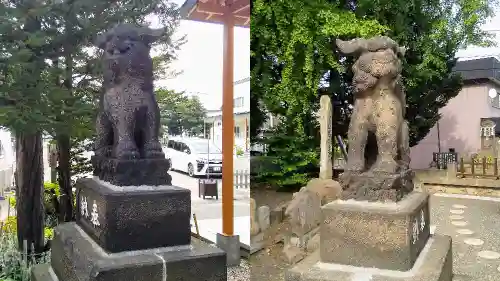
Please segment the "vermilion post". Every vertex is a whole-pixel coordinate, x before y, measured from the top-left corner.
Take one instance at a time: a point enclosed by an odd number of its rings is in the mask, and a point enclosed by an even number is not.
[[[234,204],[233,167],[234,163],[233,159],[234,139],[234,119],[233,115],[234,97],[234,87],[233,83],[234,75],[234,25],[233,18],[230,11],[225,12],[223,47],[223,94],[222,117],[222,195],[222,235],[231,236],[234,234]]]

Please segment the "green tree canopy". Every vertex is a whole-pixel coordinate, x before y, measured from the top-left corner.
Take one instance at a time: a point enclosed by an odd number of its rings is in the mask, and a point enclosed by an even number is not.
[[[206,110],[197,96],[192,96],[188,97],[184,92],[177,92],[165,89],[158,89],[156,92],[156,97],[160,108],[162,129],[169,135],[180,135],[183,133],[193,136],[197,136],[204,133],[204,119],[206,116]]]
[[[62,1],[24,1],[6,0],[0,2],[0,104],[0,126],[6,127],[18,134],[18,163],[22,163],[18,170],[19,186],[20,190],[18,204],[23,206],[18,209],[18,219],[22,216],[22,222],[18,223],[28,230],[19,230],[20,243],[24,239],[35,242],[37,250],[41,248],[43,219],[39,218],[39,199],[43,176],[41,164],[41,133],[52,135],[58,144],[59,164],[59,182],[64,198],[63,202],[65,207],[64,220],[72,219],[71,162],[79,158],[71,148],[92,137],[94,129],[94,119],[102,78],[99,59],[101,53],[92,46],[97,34],[106,30],[119,23],[147,24],[146,16],[156,14],[165,28],[163,38],[156,43],[159,48],[158,57],[154,58],[155,75],[159,76],[171,73],[167,65],[175,56],[175,52],[179,45],[179,41],[172,40],[172,35],[179,22],[179,14],[174,4],[164,0],[129,1],[66,0]]]
[[[449,0],[445,1],[431,0],[349,0],[335,1],[323,0],[301,1],[297,0],[283,1],[256,0],[253,7],[251,21],[251,86],[252,104],[251,113],[252,135],[257,135],[265,119],[265,111],[277,115],[282,121],[278,127],[273,129],[273,138],[279,137],[280,141],[271,141],[270,152],[280,156],[281,165],[291,173],[308,162],[313,163],[317,159],[318,141],[317,121],[314,115],[318,108],[319,94],[330,94],[334,103],[334,135],[346,136],[351,110],[352,96],[350,85],[352,77],[351,67],[354,59],[342,57],[335,46],[335,38],[346,40],[358,37],[370,37],[377,34],[389,36],[408,48],[404,64],[404,81],[407,93],[407,104],[406,117],[410,122],[410,141],[413,146],[426,135],[439,118],[438,110],[460,92],[461,78],[451,74],[457,50],[471,44],[486,46],[492,44],[491,37],[479,28],[492,14],[493,2],[483,0]],[[299,146],[293,151],[309,151],[309,157],[299,157],[299,152],[286,156],[280,147],[292,146]]]

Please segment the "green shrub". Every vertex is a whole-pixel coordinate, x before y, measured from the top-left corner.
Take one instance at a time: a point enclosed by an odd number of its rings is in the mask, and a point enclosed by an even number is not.
[[[52,239],[54,236],[54,228],[46,227],[44,229],[44,237],[48,240],[52,240]]]
[[[45,182],[44,185],[44,189],[45,191],[49,191],[53,190],[57,196],[60,196],[60,188],[58,184],[56,183],[49,182]]]
[[[28,265],[24,262],[22,257],[17,249],[17,238],[15,233],[5,233],[0,236],[0,251],[3,255],[0,255],[0,280],[5,281],[20,281],[29,280],[29,270]]]
[[[261,164],[266,163],[259,168],[257,173],[252,171],[253,175],[251,181],[257,183],[265,183],[275,188],[279,191],[294,191],[303,186],[312,178],[317,177],[319,172],[319,151],[317,141],[314,137],[300,137],[288,135],[284,128],[276,127],[265,133],[261,143],[267,146],[267,153],[265,157],[260,157]]]
[[[18,250],[17,243],[17,236],[15,232],[2,232],[0,235],[0,281],[30,281],[30,273],[32,266],[37,264],[50,263],[50,251],[42,254],[36,255],[27,254],[26,250],[23,254]]]
[[[50,192],[53,191],[59,198],[60,194],[60,189],[58,184],[57,183],[45,182],[44,185],[44,204],[46,212],[47,213],[53,213],[54,209],[51,200],[52,193]],[[9,197],[10,202],[9,202],[11,207],[14,208],[16,207],[16,201],[17,203],[16,197]]]
[[[277,157],[269,156],[251,156],[250,159],[250,168],[251,174],[255,175],[258,174],[263,174],[269,172],[277,172],[281,171],[281,167],[276,163],[278,159]]]
[[[15,216],[9,216],[3,224],[1,228],[1,233],[14,234],[18,233],[17,232],[17,217]],[[53,227],[50,227],[46,226],[44,230],[44,235],[47,240],[53,238]],[[4,281],[2,280],[0,279],[0,281]]]
[[[0,281],[30,281],[30,275],[31,267],[36,264],[46,263],[50,262],[50,251],[40,254],[27,254],[27,251],[21,252],[18,250],[17,231],[17,219],[15,216],[11,216],[1,225],[0,234]],[[53,228],[46,227],[44,231],[45,238],[50,240],[53,236]]]
[[[235,146],[236,150],[236,155],[238,156],[242,156],[244,155],[244,151],[241,147],[237,146]]]
[[[4,233],[16,233],[17,231],[17,220],[16,216],[9,216],[3,224],[2,227],[1,232]]]
[[[16,202],[16,197],[11,196],[10,198],[9,196],[9,203],[12,208],[16,208],[16,204],[17,200]]]

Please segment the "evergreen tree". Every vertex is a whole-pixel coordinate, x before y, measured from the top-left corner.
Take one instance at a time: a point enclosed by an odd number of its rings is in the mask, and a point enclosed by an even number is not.
[[[71,182],[72,168],[77,172],[85,171],[88,163],[70,164],[78,162],[80,146],[93,136],[95,115],[102,77],[99,60],[100,54],[93,45],[96,35],[119,23],[147,24],[146,17],[153,14],[158,16],[164,28],[164,37],[156,43],[161,47],[159,56],[155,58],[156,74],[168,73],[168,63],[175,58],[175,50],[179,47],[179,42],[170,39],[179,22],[179,15],[174,4],[160,0],[140,1],[107,1],[85,0],[43,1],[25,1],[5,0],[0,2],[0,86],[0,125],[10,129],[16,134],[17,154],[18,236],[21,247],[24,239],[30,244],[34,242],[36,251],[43,249],[43,206],[41,202],[43,189],[42,134],[47,134],[53,137],[57,143],[59,160],[58,179],[62,196],[62,217],[65,222],[73,218],[72,186]]]

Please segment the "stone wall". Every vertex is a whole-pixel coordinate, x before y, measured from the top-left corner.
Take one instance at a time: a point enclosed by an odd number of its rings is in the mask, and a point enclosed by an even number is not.
[[[500,197],[500,180],[476,177],[474,178],[470,177],[462,178],[457,177],[455,165],[449,165],[447,170],[428,169],[424,170],[416,170],[415,187],[418,190],[423,190],[432,193],[442,193],[459,194],[483,196],[496,197]]]

